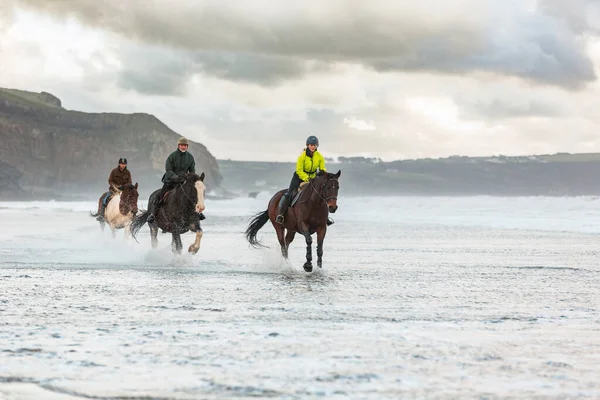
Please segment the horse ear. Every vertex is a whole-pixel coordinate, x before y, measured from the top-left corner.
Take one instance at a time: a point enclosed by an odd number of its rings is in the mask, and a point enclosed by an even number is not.
[[[337,170],[339,171],[334,175],[336,178],[339,178],[341,174],[341,170]]]
[[[202,174],[200,176],[200,180],[203,181],[204,181],[205,175],[205,174],[203,171]]]
[[[136,182],[136,185],[135,183],[134,187],[137,191],[138,187],[138,182]]]

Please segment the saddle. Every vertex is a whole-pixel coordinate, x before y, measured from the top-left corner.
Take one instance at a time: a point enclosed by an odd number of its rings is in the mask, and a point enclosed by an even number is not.
[[[290,207],[293,207],[297,202],[303,189],[307,184],[308,186],[308,182],[301,182],[299,186],[296,190],[294,194],[292,195],[292,199],[293,199],[290,204]]]

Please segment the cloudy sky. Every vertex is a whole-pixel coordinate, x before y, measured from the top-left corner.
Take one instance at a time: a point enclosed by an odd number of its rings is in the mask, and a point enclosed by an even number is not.
[[[309,134],[318,135],[324,156],[375,156],[387,160],[458,155],[515,155],[563,152],[600,152],[600,1],[596,0],[245,0],[152,0],[0,0],[0,86],[35,91],[50,91],[62,100],[64,108],[89,112],[151,113],[179,133],[204,144],[218,159],[269,160],[295,160]]]

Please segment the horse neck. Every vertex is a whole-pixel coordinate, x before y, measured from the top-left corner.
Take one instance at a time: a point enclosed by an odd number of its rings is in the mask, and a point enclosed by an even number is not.
[[[195,185],[195,183],[186,183],[186,184],[175,187],[175,191],[177,191],[177,187],[180,187],[183,194],[182,199],[183,205],[187,205],[186,209],[187,208],[193,208],[195,207],[195,203],[193,199],[194,195],[194,193],[192,193],[196,190]]]
[[[317,178],[311,182],[305,187],[305,191],[307,188],[310,192],[309,196],[308,194],[307,202],[311,204],[320,202],[322,197],[320,193],[320,191],[323,185],[323,179]]]

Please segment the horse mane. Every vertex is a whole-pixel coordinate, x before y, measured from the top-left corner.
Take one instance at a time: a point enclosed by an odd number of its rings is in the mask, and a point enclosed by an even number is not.
[[[330,176],[335,175],[326,172],[322,172],[308,182],[302,190],[298,199],[298,202],[308,201],[316,189],[317,193],[319,190],[319,185],[320,185],[330,178]]]

